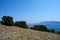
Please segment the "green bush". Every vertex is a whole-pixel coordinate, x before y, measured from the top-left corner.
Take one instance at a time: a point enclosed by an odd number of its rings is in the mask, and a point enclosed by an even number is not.
[[[13,18],[14,17],[7,16],[3,16],[2,19],[2,24],[10,26],[13,26],[14,25]]]
[[[35,25],[34,28],[34,30],[43,31],[47,31],[47,30],[46,26],[42,25]]]
[[[16,21],[14,25],[17,26],[24,28],[28,28],[28,27],[26,23],[26,21]]]

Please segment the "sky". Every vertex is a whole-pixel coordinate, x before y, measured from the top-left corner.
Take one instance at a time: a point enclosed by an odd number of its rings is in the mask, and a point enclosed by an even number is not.
[[[15,19],[12,20],[17,21],[26,21],[28,23],[36,23],[44,21],[60,21],[60,0],[0,0],[0,21],[2,17],[5,16],[11,16]]]

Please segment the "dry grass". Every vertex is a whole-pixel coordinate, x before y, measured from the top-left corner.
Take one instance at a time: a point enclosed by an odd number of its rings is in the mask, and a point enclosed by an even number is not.
[[[60,35],[54,34],[55,33],[42,32],[33,30],[27,29],[16,27],[15,26],[13,27],[14,26],[8,27],[9,26],[0,25],[0,40],[60,40]]]

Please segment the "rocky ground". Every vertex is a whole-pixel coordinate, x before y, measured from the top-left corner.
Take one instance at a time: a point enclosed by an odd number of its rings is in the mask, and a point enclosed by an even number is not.
[[[27,29],[17,27],[13,26],[8,26],[0,25],[0,40],[60,40],[60,35],[52,33],[44,32],[38,31]]]

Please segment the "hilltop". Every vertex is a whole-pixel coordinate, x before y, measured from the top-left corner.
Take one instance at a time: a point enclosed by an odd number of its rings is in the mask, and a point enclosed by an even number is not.
[[[52,33],[46,32],[37,31],[29,29],[26,29],[14,26],[9,26],[1,25],[0,23],[0,40],[60,40],[60,35]]]

